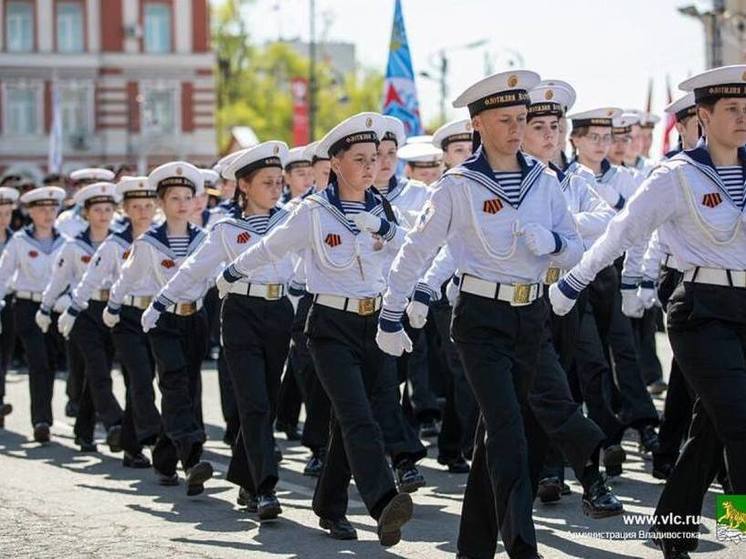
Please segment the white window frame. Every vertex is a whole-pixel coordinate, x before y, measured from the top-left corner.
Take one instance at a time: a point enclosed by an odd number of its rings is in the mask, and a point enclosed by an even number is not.
[[[69,142],[73,134],[80,133],[92,135],[95,128],[94,84],[91,80],[66,80],[59,83],[60,93],[63,97],[66,91],[74,90],[83,91],[85,96],[83,112],[85,113],[86,122],[84,127],[76,130],[71,131],[63,130],[63,135],[65,142]]]
[[[44,119],[44,109],[43,82],[39,80],[24,80],[22,81],[3,81],[1,85],[2,103],[3,110],[2,113],[3,120],[2,135],[8,137],[14,137],[19,138],[39,136],[43,133]],[[9,89],[29,89],[34,92],[36,100],[36,129],[28,133],[18,133],[10,131]]]
[[[146,80],[139,83],[142,96],[142,101],[140,104],[140,119],[142,134],[150,136],[166,136],[176,134],[180,134],[182,129],[181,114],[181,83],[178,81],[166,80]],[[164,131],[148,126],[147,121],[147,101],[149,94],[154,91],[168,91],[172,94],[174,115],[173,122],[173,130]]]
[[[145,1],[143,7],[143,52],[150,54],[167,54],[173,52],[174,38],[173,39],[174,27],[174,6],[168,3],[155,1]],[[150,50],[148,47],[148,7],[158,6],[165,8],[168,14],[167,31],[168,35],[164,50]],[[163,37],[159,37],[161,42]]]
[[[57,52],[64,53],[69,53],[73,54],[77,53],[81,53],[85,51],[85,36],[86,30],[85,13],[85,8],[82,2],[70,0],[64,0],[55,4],[55,20],[56,46]],[[62,35],[60,32],[60,8],[67,5],[68,6],[75,6],[78,10],[80,24],[79,33],[80,47],[74,49],[62,48],[61,39]]]
[[[33,2],[17,0],[6,0],[9,2],[7,6],[2,6],[4,13],[3,30],[5,51],[11,53],[22,53],[33,52],[35,49],[35,39],[36,33],[35,10]],[[16,49],[11,49],[10,19],[9,14],[10,2],[18,2],[25,5],[29,8],[30,16],[30,27],[31,31],[30,36],[30,43],[28,48]]]

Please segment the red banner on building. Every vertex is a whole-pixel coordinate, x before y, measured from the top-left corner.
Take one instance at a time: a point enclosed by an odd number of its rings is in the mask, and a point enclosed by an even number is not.
[[[293,100],[293,140],[294,146],[300,146],[308,144],[310,140],[309,119],[308,80],[302,77],[296,77],[291,79],[291,89]]]

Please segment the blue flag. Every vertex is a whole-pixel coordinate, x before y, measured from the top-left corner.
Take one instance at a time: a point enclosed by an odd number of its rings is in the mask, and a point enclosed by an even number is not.
[[[415,83],[415,79],[410,52],[408,44],[400,0],[396,0],[394,17],[384,89],[383,114],[399,118],[404,123],[407,136],[424,134],[420,118],[419,105]]]

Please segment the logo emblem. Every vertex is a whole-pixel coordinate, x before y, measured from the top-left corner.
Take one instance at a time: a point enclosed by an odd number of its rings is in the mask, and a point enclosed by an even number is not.
[[[38,257],[39,253],[35,250],[31,250],[28,252],[28,256],[32,258],[34,258]]]
[[[719,192],[709,193],[704,195],[702,202],[703,205],[710,208],[713,208],[717,206],[722,202],[722,198]]]
[[[718,541],[746,542],[746,495],[716,495],[716,537]]]
[[[490,214],[495,214],[499,212],[503,208],[503,204],[501,200],[496,198],[494,199],[486,200],[483,205],[483,212]]]
[[[165,259],[161,261],[161,266],[167,269],[173,268],[175,266],[175,262],[173,260],[169,259]]]
[[[179,166],[177,166],[175,170],[175,174],[179,176],[181,176],[183,173],[183,171],[181,167]]]
[[[145,188],[145,183],[142,181],[138,183],[138,187],[141,188]]]
[[[609,117],[613,116],[615,111],[612,109],[608,109],[607,114]]]
[[[275,145],[273,149],[273,152],[276,156],[279,153],[280,149],[281,148],[277,145]]]
[[[547,91],[546,89],[545,96],[544,94],[546,100],[550,100],[553,99],[554,95],[554,94],[553,90],[549,89]]]
[[[246,243],[250,240],[251,236],[248,232],[243,232],[238,235],[236,239],[237,243],[241,244],[245,244]]]
[[[512,88],[513,87],[515,87],[518,83],[518,78],[516,75],[512,75],[508,77],[507,81],[507,85]]]
[[[465,125],[465,130],[468,132],[472,132],[473,128],[472,127],[471,121],[467,121]]]
[[[746,81],[746,72],[744,72],[741,77],[742,80],[745,81]]]
[[[368,117],[366,120],[366,127],[371,128],[373,124],[373,121],[371,117]]]
[[[91,258],[92,257],[88,255],[85,255],[81,256],[81,261],[86,264],[90,262]]]
[[[336,234],[328,234],[326,237],[324,242],[328,245],[333,248],[340,245],[342,242],[340,235]]]

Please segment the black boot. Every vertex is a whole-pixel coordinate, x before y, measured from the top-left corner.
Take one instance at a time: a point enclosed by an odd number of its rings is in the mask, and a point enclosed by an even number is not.
[[[652,425],[647,425],[642,428],[639,431],[640,440],[639,447],[640,452],[647,453],[656,452],[660,446],[658,434]]]
[[[303,475],[311,477],[319,477],[323,468],[324,458],[324,450],[320,450],[313,453],[313,454],[304,468]]]
[[[329,533],[332,538],[340,540],[357,540],[357,532],[345,516],[340,519],[334,520],[319,518],[319,525],[322,529],[329,530]]]
[[[242,487],[239,490],[239,494],[236,501],[239,506],[246,507],[248,512],[256,513],[258,509],[258,498],[247,490]]]
[[[608,447],[603,450],[603,464],[609,477],[616,477],[621,475],[622,471],[622,465],[626,458],[626,453],[620,444],[616,444]]]
[[[600,474],[596,473],[597,478],[588,488],[584,493],[582,500],[582,505],[584,514],[594,519],[605,518],[622,514],[624,510],[622,504],[612,491],[606,484]]]
[[[204,483],[212,477],[213,473],[213,468],[211,464],[203,461],[198,463],[186,471],[187,496],[194,496],[200,494],[204,491]]]
[[[37,424],[34,426],[33,437],[36,442],[44,444],[50,442],[50,428],[49,424],[43,422]]]
[[[146,469],[151,466],[151,462],[142,452],[132,453],[125,451],[123,456],[122,465],[125,467],[137,469]]]
[[[386,546],[392,546],[398,543],[401,539],[401,527],[411,519],[413,512],[413,503],[410,495],[405,493],[399,493],[384,507],[378,520],[377,527],[377,532],[381,545]]]
[[[259,518],[262,521],[275,519],[283,512],[279,502],[273,491],[259,496],[258,499],[258,505],[257,510]]]
[[[97,452],[97,446],[93,440],[84,439],[80,437],[75,437],[75,444],[79,446],[79,451],[83,453],[90,453]]]
[[[555,476],[550,476],[539,481],[537,494],[542,504],[543,503],[555,503],[561,501],[562,489],[562,483],[559,478]]]
[[[451,458],[439,456],[437,460],[439,464],[447,466],[449,473],[462,474],[468,474],[470,471],[470,467],[463,455],[459,455],[456,457],[451,457]]]
[[[121,444],[121,425],[115,425],[110,427],[107,432],[106,443],[109,447],[111,452],[116,453],[122,451]]]
[[[400,491],[406,493],[411,493],[415,492],[426,484],[424,477],[415,466],[410,459],[403,459],[396,466],[397,479]]]

